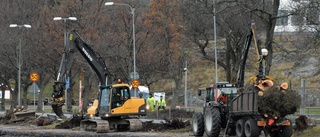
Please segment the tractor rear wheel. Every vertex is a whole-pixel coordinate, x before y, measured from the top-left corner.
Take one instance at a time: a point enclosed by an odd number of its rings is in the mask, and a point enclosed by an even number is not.
[[[208,137],[218,137],[220,132],[221,126],[221,120],[220,113],[219,109],[213,106],[210,106],[207,110],[206,108],[205,117],[205,131]]]
[[[202,113],[198,112],[196,113],[194,113],[192,119],[192,129],[194,136],[203,136],[204,130],[204,117]]]

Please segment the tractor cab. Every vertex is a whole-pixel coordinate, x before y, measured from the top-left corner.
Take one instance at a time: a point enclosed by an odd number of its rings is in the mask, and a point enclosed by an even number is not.
[[[215,101],[217,102],[222,101],[221,99],[221,98],[225,98],[228,101],[232,99],[237,96],[237,89],[236,85],[228,83],[229,82],[218,82],[220,83],[212,84],[210,87],[199,89],[198,94],[200,96],[202,95],[202,91],[205,90],[205,97],[206,102],[211,102]],[[226,103],[226,101],[224,101],[222,102]]]

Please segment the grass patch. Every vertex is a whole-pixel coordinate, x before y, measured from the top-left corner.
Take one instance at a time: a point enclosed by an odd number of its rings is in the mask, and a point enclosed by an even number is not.
[[[318,108],[306,108],[305,112],[308,114],[320,114],[320,109]]]
[[[320,133],[320,126],[318,126],[313,128],[312,128],[302,132],[298,132],[294,133],[293,137],[319,137]]]
[[[56,123],[50,124],[46,126],[43,127],[46,129],[55,129],[56,126],[61,124],[67,121],[68,121],[68,119],[64,119]]]
[[[305,108],[304,112],[308,115],[316,115],[320,114],[320,108]],[[296,113],[296,114],[300,114],[300,109],[298,109]]]

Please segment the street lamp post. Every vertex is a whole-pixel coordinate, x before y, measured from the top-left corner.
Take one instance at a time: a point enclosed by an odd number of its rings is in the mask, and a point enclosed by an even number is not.
[[[18,50],[19,49],[17,62],[18,70],[18,106],[21,106],[21,99],[20,95],[21,89],[21,64],[22,66],[21,59],[22,58],[21,51],[21,44],[22,38],[20,38],[19,42],[19,46]],[[8,27],[15,28],[20,28],[18,29],[27,28],[31,28],[31,25],[27,24],[18,25],[16,24],[10,24],[10,26]]]
[[[136,59],[135,55],[136,57],[135,53],[136,55],[135,50],[135,23],[134,19],[135,13],[134,14],[135,9],[131,6],[127,4],[121,3],[107,2],[106,1],[105,6],[118,5],[123,5],[129,7],[131,11],[132,17],[132,33],[133,37],[132,35],[133,39],[133,66],[134,64],[133,70],[134,68],[133,73],[134,73],[133,75],[133,79],[139,79],[137,78],[136,69]]]
[[[185,67],[183,71],[185,72],[185,92],[184,90],[185,97],[184,102],[186,110],[188,106],[187,99],[187,70],[188,72],[187,64],[187,60],[185,60],[185,64],[186,62]]]
[[[268,50],[264,48],[264,49],[261,50],[262,56],[262,66],[261,64],[262,68],[262,79],[265,79],[266,77],[265,66],[266,68],[266,60],[265,59],[268,54]]]
[[[215,77],[216,81],[214,82],[218,83],[218,71],[217,56],[217,41],[216,34],[217,36],[216,31],[216,11],[215,6],[216,8],[215,1],[216,0],[213,0],[213,13],[214,29],[214,50],[215,58],[214,56],[215,60]]]
[[[67,35],[67,22],[66,24],[67,20],[75,21],[78,19],[75,17],[69,17],[65,18],[59,17],[54,17],[53,20],[56,21],[63,20],[65,25],[64,30],[64,47],[66,47]],[[65,92],[65,103],[67,107],[67,92]],[[59,77],[58,75],[57,80],[58,82]]]

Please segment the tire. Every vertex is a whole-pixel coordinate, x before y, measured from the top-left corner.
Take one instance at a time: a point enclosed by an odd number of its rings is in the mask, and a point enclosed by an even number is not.
[[[227,134],[230,136],[236,136],[235,126],[234,128],[234,126],[230,126],[227,130]]]
[[[291,125],[290,126],[286,126],[282,127],[282,129],[283,130],[279,131],[279,136],[282,137],[291,137],[293,133],[293,129]]]
[[[221,125],[221,120],[220,113],[219,109],[214,107],[215,106],[211,106],[207,109],[206,110],[205,115],[204,120],[205,118],[205,131],[208,137],[218,137],[220,133]]]
[[[291,124],[290,125],[291,126],[283,126],[282,125],[281,130],[271,132],[270,135],[272,137],[291,137],[293,133],[293,128]],[[291,121],[289,122],[291,123]]]
[[[246,137],[259,137],[259,136],[261,133],[261,127],[260,129],[257,125],[257,121],[253,119],[249,119],[245,122],[244,126],[244,130],[245,134]]]
[[[279,132],[280,131],[274,131],[270,132],[270,137],[280,137]]]
[[[239,119],[236,123],[236,135],[239,137],[245,137],[244,127],[245,123],[245,120],[243,119]]]
[[[226,128],[228,121],[227,116],[227,112],[224,112],[224,109],[222,109],[221,116],[221,128]],[[225,109],[226,109],[226,108],[225,107]]]
[[[202,113],[198,112],[199,113],[194,113],[192,119],[192,129],[194,136],[203,136],[204,130],[204,117]]]

